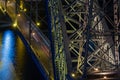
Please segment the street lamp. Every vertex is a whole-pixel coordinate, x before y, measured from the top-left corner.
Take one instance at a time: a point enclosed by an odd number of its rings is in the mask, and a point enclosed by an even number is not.
[[[26,12],[27,10],[28,9],[24,8],[23,11]]]
[[[36,25],[39,26],[40,26],[40,22],[36,22]]]
[[[34,37],[35,33],[35,32],[33,32],[32,34]]]
[[[17,15],[17,16],[21,16],[19,12]]]
[[[75,73],[71,73],[71,76],[74,77],[75,77]]]
[[[13,25],[13,27],[17,27],[17,23],[16,21]]]
[[[8,0],[7,2],[9,5],[10,1]]]
[[[99,71],[99,69],[98,68],[94,68],[95,71]]]
[[[107,79],[107,76],[102,77],[105,79]]]

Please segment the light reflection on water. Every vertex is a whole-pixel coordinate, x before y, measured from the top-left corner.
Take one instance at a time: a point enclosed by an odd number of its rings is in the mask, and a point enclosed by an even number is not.
[[[14,67],[12,61],[14,57],[15,49],[15,37],[12,31],[8,30],[4,32],[2,36],[2,42],[0,54],[1,54],[0,65],[0,80],[17,80],[17,76],[16,76]]]
[[[12,31],[8,30],[3,33],[2,44],[2,58],[1,58],[3,62],[6,62],[11,61],[12,57],[13,58],[15,51],[15,37]]]
[[[33,61],[28,53],[28,52],[25,47],[23,43],[19,37],[17,36],[16,35],[12,30],[4,30],[6,31],[1,31],[0,34],[0,80],[44,80],[39,76],[41,76],[38,71],[38,70]]]

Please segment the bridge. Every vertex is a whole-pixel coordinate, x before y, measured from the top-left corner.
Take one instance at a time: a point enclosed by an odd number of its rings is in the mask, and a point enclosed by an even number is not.
[[[39,68],[45,80],[98,80],[96,79],[103,80],[119,80],[120,59],[119,55],[120,51],[120,31],[119,33],[120,28],[120,24],[119,13],[120,13],[119,6],[120,1],[116,0],[103,1],[99,0],[94,0],[96,1],[90,0],[43,0],[15,0],[17,1],[11,0],[2,0],[0,1],[1,11],[6,14],[7,13],[11,19],[13,23],[13,25],[20,36],[24,40],[26,44],[31,50],[32,54],[36,57],[35,61]],[[48,32],[50,38],[48,39],[37,26],[40,26],[40,23],[35,23],[40,20],[46,22],[49,30],[49,34]],[[39,13],[40,13],[39,7],[40,7],[44,6],[39,4],[44,2],[45,3],[44,7],[45,6],[43,11],[47,13],[46,14],[48,20],[44,20],[44,18],[41,19]],[[24,12],[29,9],[29,12]]]

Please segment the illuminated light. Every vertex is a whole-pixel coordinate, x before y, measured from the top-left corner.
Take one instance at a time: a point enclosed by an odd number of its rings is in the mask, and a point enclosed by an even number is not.
[[[16,27],[17,25],[17,23],[15,23],[14,22],[13,27]]]
[[[16,15],[19,16],[20,16],[20,14]]]
[[[26,12],[27,10],[25,7],[23,11]]]
[[[32,35],[34,36],[35,34],[33,31]]]
[[[38,22],[35,24],[38,26],[40,26],[40,23]]]
[[[73,77],[75,77],[75,74],[73,73],[70,75]]]
[[[98,68],[94,68],[95,71],[99,71],[99,69]]]
[[[10,1],[7,1],[7,3],[10,3]]]
[[[23,9],[23,1],[20,1],[20,8]]]
[[[102,77],[105,79],[107,79],[107,76]]]

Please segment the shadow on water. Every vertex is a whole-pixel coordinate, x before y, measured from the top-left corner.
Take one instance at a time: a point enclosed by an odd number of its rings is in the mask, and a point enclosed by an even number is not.
[[[0,33],[0,80],[43,80],[40,73],[39,72],[34,62],[31,58],[31,57],[28,52],[28,51],[21,40],[15,33],[14,31],[10,30],[6,29],[8,30],[1,30]]]

